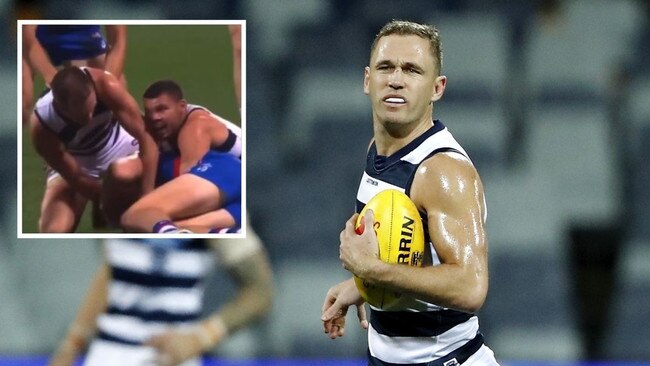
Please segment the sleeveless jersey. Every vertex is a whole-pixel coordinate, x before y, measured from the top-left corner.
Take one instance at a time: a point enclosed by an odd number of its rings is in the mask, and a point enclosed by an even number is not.
[[[212,271],[214,264],[214,252],[204,244],[202,240],[181,239],[110,239],[105,244],[108,261],[112,274],[108,294],[108,305],[106,311],[98,319],[98,340],[130,345],[140,345],[152,336],[163,332],[171,327],[181,327],[177,329],[194,326],[201,315],[203,299],[205,278]]]
[[[432,361],[442,361],[456,359],[457,364],[476,352],[483,344],[482,337],[478,331],[478,318],[473,314],[447,309],[415,298],[408,298],[403,308],[393,311],[387,311],[371,306],[370,325],[368,332],[369,358],[369,365],[416,364],[427,364]],[[366,166],[357,194],[356,211],[360,212],[368,201],[376,194],[387,189],[397,189],[410,196],[410,190],[416,170],[422,162],[439,152],[451,151],[461,154],[469,159],[467,154],[441,122],[436,120],[431,128],[389,157],[378,155],[375,143],[371,145],[368,152]],[[440,261],[429,238],[425,215],[421,214],[425,230],[425,240],[431,253],[431,262],[423,265],[439,265]]]
[[[90,122],[80,127],[75,123],[66,119],[55,110],[53,103],[53,94],[51,90],[45,93],[35,104],[34,112],[42,125],[57,135],[65,145],[68,152],[77,156],[100,155],[107,153],[117,144],[121,129],[120,125],[113,115],[112,111],[99,101],[97,103]],[[90,79],[88,72],[84,67],[80,68],[85,71]]]
[[[165,183],[178,176],[180,172],[180,152],[174,147],[162,145],[160,150],[158,170],[156,181],[156,185],[160,185]],[[227,141],[221,147],[213,150],[221,152],[227,153],[241,159],[242,141],[242,132],[241,128],[233,123],[215,115],[208,109],[200,105],[188,104],[186,109],[187,113],[185,119],[193,112],[197,110],[203,110],[212,115],[225,125],[232,133]]]
[[[107,44],[100,31],[100,25],[38,25],[36,32],[36,36],[39,42],[47,52],[53,64],[57,66],[61,64],[65,61],[89,59],[97,56],[106,53],[108,49]]]

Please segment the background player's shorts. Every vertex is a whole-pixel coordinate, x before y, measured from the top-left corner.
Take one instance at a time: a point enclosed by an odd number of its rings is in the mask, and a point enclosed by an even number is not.
[[[109,165],[118,159],[136,155],[139,150],[138,141],[122,128],[118,125],[118,130],[115,139],[111,141],[110,145],[100,150],[96,154],[90,155],[73,155],[85,173],[98,178],[107,170]],[[47,166],[47,183],[61,176],[59,173]]]
[[[155,365],[156,352],[152,347],[135,346],[101,340],[94,340],[90,346],[83,365],[88,366],[125,365]],[[184,362],[179,366],[199,366],[202,364],[199,358]]]
[[[99,25],[38,25],[36,35],[39,42],[46,50],[53,64],[57,66],[68,60],[80,60],[93,58],[99,55],[106,53],[108,48],[105,40],[101,33]]]
[[[189,173],[200,177],[209,181],[218,187],[224,198],[225,206],[236,202],[240,202],[242,186],[241,177],[241,161],[233,156],[226,153],[222,153],[214,151],[209,151],[197,164],[190,169]]]

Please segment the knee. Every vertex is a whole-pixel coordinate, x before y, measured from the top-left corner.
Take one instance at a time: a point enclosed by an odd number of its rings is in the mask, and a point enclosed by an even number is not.
[[[126,231],[130,231],[134,229],[135,225],[135,216],[136,218],[138,208],[134,205],[129,208],[123,213],[121,214],[119,222],[120,222],[120,226]]]
[[[107,170],[106,175],[107,179],[112,181],[127,182],[135,182],[139,180],[140,176],[140,171],[134,164],[130,164],[131,161],[127,160],[125,161],[118,161],[110,164]]]

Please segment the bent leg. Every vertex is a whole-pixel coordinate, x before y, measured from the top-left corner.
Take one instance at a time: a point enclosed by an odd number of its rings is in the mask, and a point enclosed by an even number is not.
[[[119,226],[121,216],[141,195],[141,185],[142,165],[141,160],[134,156],[116,160],[109,166],[103,179],[102,192],[102,207],[104,214],[111,225]]]
[[[188,229],[194,232],[204,231],[206,232],[213,228],[228,228],[236,226],[237,224],[232,214],[225,209],[218,209],[220,210],[213,211],[200,215],[186,219],[176,220],[175,224],[180,227]]]
[[[218,209],[223,206],[221,190],[214,184],[205,179],[192,174],[184,174],[157,188],[143,197],[130,207],[121,217],[121,224],[126,232],[151,232],[154,224],[164,220],[173,220],[201,215]]]
[[[70,233],[75,231],[87,202],[87,198],[75,192],[65,180],[59,177],[48,182],[43,199],[41,207],[41,215],[39,219],[39,231],[42,233]]]

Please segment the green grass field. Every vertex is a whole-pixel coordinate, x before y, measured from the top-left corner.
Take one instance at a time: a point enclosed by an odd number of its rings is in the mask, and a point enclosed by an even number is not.
[[[141,95],[149,84],[159,79],[171,79],[177,81],[182,86],[186,98],[190,103],[203,105],[222,117],[239,124],[239,114],[233,86],[231,45],[227,25],[130,25],[128,29],[128,47],[125,65],[125,72],[129,91],[141,105]],[[37,225],[44,188],[44,175],[43,162],[35,152],[25,130],[23,136],[22,165],[22,205],[23,233],[38,233]],[[91,226],[90,204],[88,205],[77,232],[88,233],[99,232]],[[36,97],[43,88],[43,83],[37,78],[35,92]]]

